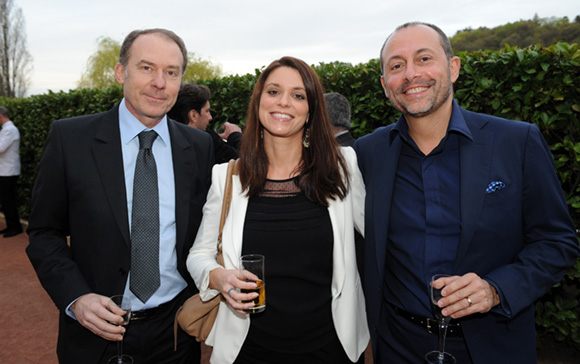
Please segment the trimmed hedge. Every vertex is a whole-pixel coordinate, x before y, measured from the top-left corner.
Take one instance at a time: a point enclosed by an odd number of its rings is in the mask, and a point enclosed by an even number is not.
[[[460,105],[470,110],[538,124],[551,147],[560,179],[576,226],[580,220],[580,71],[580,50],[577,44],[560,43],[546,48],[532,46],[524,49],[506,46],[502,51],[478,51],[458,54],[462,63],[461,74],[454,87],[455,97]],[[20,213],[26,219],[30,208],[30,198],[36,169],[48,131],[53,120],[108,110],[122,99],[122,88],[115,87],[104,90],[92,90],[84,89],[33,96],[22,99],[0,99],[0,104],[8,108],[21,134],[22,173],[19,184]],[[379,127],[396,121],[399,115],[386,98],[380,84],[379,60],[373,59],[366,63],[355,65],[338,62],[313,66],[320,77],[327,92],[339,92],[348,98],[352,107],[352,133],[357,137],[367,134]],[[568,272],[565,278],[544,297],[536,303],[536,321],[539,339],[545,338],[567,342],[580,350],[580,260]],[[212,90],[212,111],[215,117],[215,124],[222,124],[227,121],[241,125],[245,124],[247,108],[259,71],[252,74],[200,81]]]

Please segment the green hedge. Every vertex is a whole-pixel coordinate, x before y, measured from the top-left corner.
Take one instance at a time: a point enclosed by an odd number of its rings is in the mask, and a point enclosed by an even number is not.
[[[558,173],[576,226],[580,220],[580,84],[580,50],[577,44],[560,43],[547,48],[532,46],[525,49],[507,47],[500,51],[480,51],[458,54],[462,63],[461,75],[455,85],[455,96],[460,105],[470,110],[535,123],[539,126],[552,149]],[[102,91],[85,89],[34,96],[23,99],[0,99],[0,103],[11,110],[13,120],[21,132],[22,173],[19,192],[22,216],[27,218],[30,207],[30,197],[36,169],[51,122],[56,119],[104,111],[109,109],[122,98],[122,89],[117,87]],[[379,127],[397,120],[399,114],[385,97],[379,81],[380,75],[379,61],[375,59],[363,64],[353,65],[337,62],[313,66],[320,77],[327,92],[340,92],[348,98],[352,106],[352,133],[357,137],[367,134]],[[544,297],[536,303],[538,337],[564,341],[580,349],[580,260],[571,268],[562,282],[558,284]],[[217,125],[226,121],[244,125],[250,96],[260,70],[253,74],[231,76],[201,82],[212,90],[212,109]]]

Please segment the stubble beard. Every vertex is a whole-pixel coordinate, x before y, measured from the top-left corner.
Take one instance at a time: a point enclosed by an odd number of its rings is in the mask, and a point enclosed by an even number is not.
[[[440,109],[442,105],[444,105],[452,94],[452,85],[450,72],[448,69],[447,74],[446,85],[440,90],[445,94],[441,95],[436,92],[427,102],[426,106],[407,105],[397,102],[398,103],[393,105],[402,112],[405,117],[422,118],[430,115]],[[406,83],[397,90],[397,94],[401,95],[403,94],[403,90],[409,87],[410,83]],[[434,80],[430,80],[427,84],[430,88],[436,87],[438,83]]]

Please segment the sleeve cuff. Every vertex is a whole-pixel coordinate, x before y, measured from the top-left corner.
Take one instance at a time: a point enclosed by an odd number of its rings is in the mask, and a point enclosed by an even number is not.
[[[497,314],[510,318],[512,315],[512,313],[508,303],[506,300],[504,295],[502,291],[496,283],[490,279],[486,277],[487,278],[484,278],[488,283],[494,287],[500,299],[500,304],[493,307],[490,311]]]

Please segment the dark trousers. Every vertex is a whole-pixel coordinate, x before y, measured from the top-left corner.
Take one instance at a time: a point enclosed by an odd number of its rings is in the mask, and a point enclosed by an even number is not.
[[[153,317],[141,320],[130,321],[123,342],[123,353],[132,356],[135,364],[199,364],[201,357],[201,348],[198,342],[179,328],[177,336],[177,351],[174,350],[174,320],[177,309],[182,305],[185,300],[191,296],[187,289],[175,298],[167,308],[157,314]],[[117,342],[109,342],[106,351],[99,363],[106,364],[108,359],[117,354]]]
[[[332,341],[325,346],[312,352],[304,353],[283,353],[274,351],[269,348],[246,341],[234,363],[235,364],[352,364],[343,348],[341,343],[336,335],[335,335]],[[356,364],[364,364],[364,354],[362,354]]]
[[[0,203],[2,207],[2,212],[4,213],[8,230],[21,231],[22,229],[20,222],[17,205],[17,182],[18,176],[0,176]]]
[[[388,303],[383,302],[380,321],[380,326],[378,334],[376,354],[374,360],[375,364],[420,364],[425,363],[424,357],[426,353],[433,350],[437,350],[438,344],[438,336],[428,333],[426,329],[419,326],[398,315]],[[445,351],[451,353],[456,359],[458,364],[473,364],[463,337],[448,337],[446,341]]]

